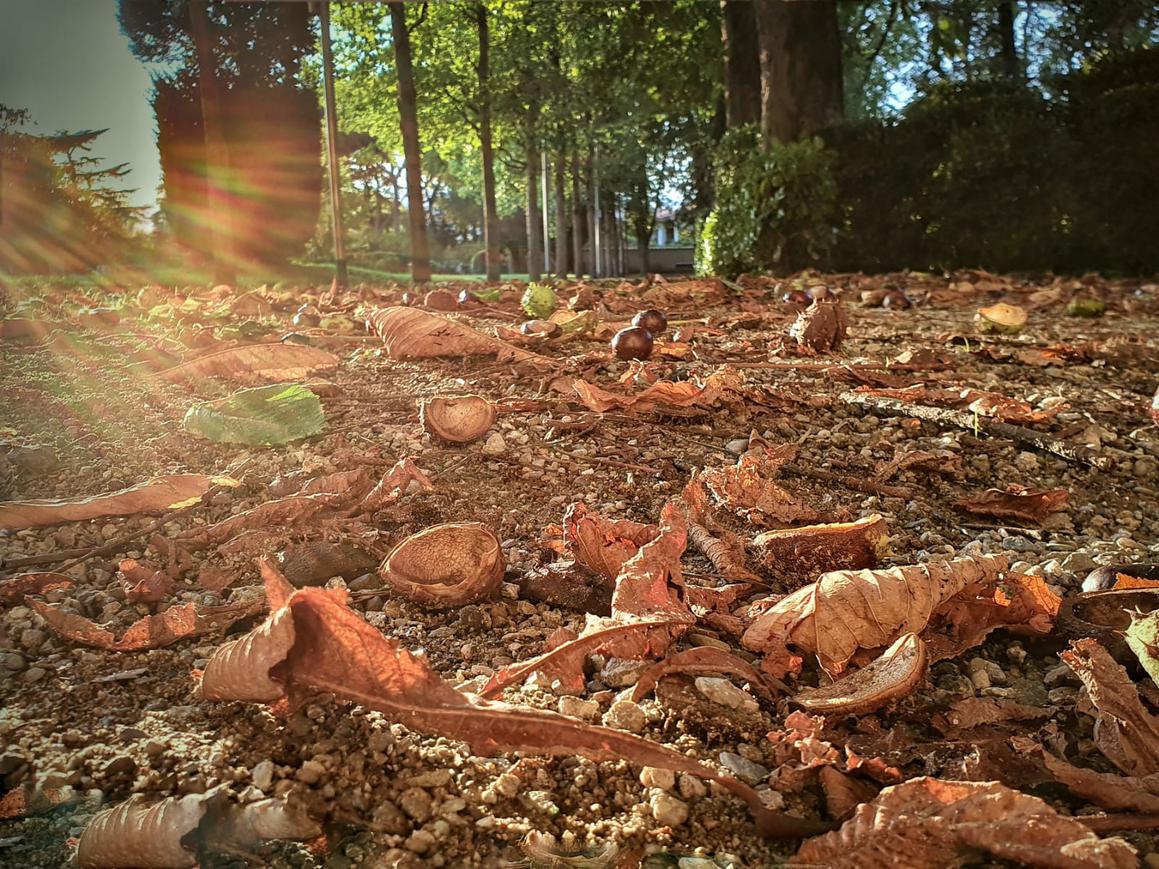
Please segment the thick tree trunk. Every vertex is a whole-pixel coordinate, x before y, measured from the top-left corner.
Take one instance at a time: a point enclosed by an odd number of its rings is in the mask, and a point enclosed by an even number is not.
[[[491,121],[491,104],[489,74],[489,25],[486,5],[480,1],[475,7],[475,14],[479,45],[478,67],[480,139],[484,195],[484,237],[486,276],[489,281],[498,281],[500,277],[501,258],[499,248],[499,222],[497,211]]]
[[[761,118],[761,78],[760,57],[753,3],[748,0],[721,0],[724,73],[725,122],[728,129],[734,129],[749,123],[758,123]]]
[[[568,270],[568,232],[569,214],[565,192],[566,163],[565,152],[561,149],[556,153],[554,171],[554,207],[556,222],[555,253],[555,271],[558,277],[566,277]]]
[[[526,149],[526,209],[527,267],[530,280],[537,281],[541,278],[545,267],[543,260],[542,216],[539,202],[540,156],[536,142],[533,124],[529,124]]]
[[[843,117],[841,47],[835,0],[753,0],[760,48],[762,137],[765,142],[793,142],[810,136],[841,121]]]
[[[189,5],[190,22],[198,63],[198,79],[204,140],[208,221],[208,236],[212,257],[214,282],[220,284],[232,284],[236,282],[238,264],[234,245],[233,218],[229,197],[230,180],[229,151],[226,143],[220,90],[209,30],[210,25],[206,0],[193,0]]]
[[[398,104],[405,160],[411,259],[411,276],[415,283],[431,280],[431,272],[422,189],[421,152],[417,112],[417,96],[414,81],[411,51],[404,2],[389,2],[389,6],[398,80]]]
[[[1015,13],[1015,5],[1014,0],[1007,0],[998,5],[998,25],[1001,48],[1002,71],[1004,76],[1013,80],[1021,80],[1022,76],[1020,63],[1016,47],[1014,27]]]
[[[572,234],[574,269],[577,278],[581,277],[586,271],[586,266],[583,249],[585,238],[586,221],[584,204],[583,187],[580,156],[577,149],[572,155],[571,165],[572,225]]]

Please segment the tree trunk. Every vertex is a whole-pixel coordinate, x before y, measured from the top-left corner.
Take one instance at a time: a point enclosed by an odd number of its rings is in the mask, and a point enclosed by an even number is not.
[[[233,216],[229,201],[230,175],[229,149],[226,142],[220,90],[209,31],[209,20],[206,0],[192,0],[189,5],[191,29],[197,55],[199,92],[200,96],[205,158],[208,230],[208,239],[212,258],[213,282],[220,284],[235,284],[237,275],[237,258],[234,245]]]
[[[721,0],[724,71],[725,120],[727,129],[734,129],[749,123],[758,123],[761,118],[761,70],[756,21],[752,2],[748,0]]]
[[[533,120],[529,125],[526,149],[526,209],[527,267],[530,281],[539,281],[545,268],[543,258],[542,217],[539,200],[539,189],[540,157],[535,137]]]
[[[417,96],[414,81],[411,50],[404,2],[389,2],[389,6],[398,80],[398,104],[405,160],[412,280],[417,283],[431,280],[431,272],[422,189],[421,148],[417,112]]]
[[[1016,48],[1014,27],[1015,13],[1015,5],[1014,0],[1007,0],[998,5],[998,25],[1001,44],[1001,55],[1003,76],[1013,80],[1021,80],[1022,76],[1020,63]]]
[[[766,144],[776,141],[793,142],[810,136],[841,121],[843,117],[841,46],[835,0],[811,0],[805,3],[794,0],[753,0],[760,48],[762,137]]]
[[[572,199],[572,214],[574,270],[578,279],[585,273],[586,267],[583,248],[586,224],[580,156],[578,150],[573,152],[571,164],[572,172],[571,183]]]
[[[554,172],[554,207],[556,222],[555,255],[555,270],[558,277],[565,278],[568,272],[568,228],[569,216],[565,188],[566,160],[562,149],[556,153]]]
[[[477,72],[479,85],[479,130],[483,176],[484,208],[484,238],[486,273],[487,281],[500,281],[501,261],[499,246],[499,222],[497,211],[491,120],[491,104],[489,76],[489,26],[487,9],[483,1],[475,5],[475,15],[478,35],[479,49]]]
[[[391,231],[397,234],[400,230],[401,207],[399,181],[397,174],[392,174],[391,179],[392,194]]]
[[[589,246],[587,259],[592,277],[599,277],[602,270],[602,265],[599,261],[599,253],[597,242],[600,229],[597,224],[598,214],[598,190],[596,182],[595,161],[593,148],[589,145],[585,157],[585,177],[587,181],[585,215],[586,213],[586,235]]]

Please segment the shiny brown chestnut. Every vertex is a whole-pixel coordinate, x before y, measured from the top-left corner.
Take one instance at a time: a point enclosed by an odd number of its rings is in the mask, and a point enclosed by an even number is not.
[[[631,322],[633,326],[647,330],[654,338],[664,333],[668,327],[668,318],[665,313],[656,309],[647,309],[636,314]]]
[[[636,359],[643,360],[649,358],[653,349],[653,335],[647,330],[636,326],[623,329],[616,333],[611,342],[611,347],[617,358],[625,360]]]

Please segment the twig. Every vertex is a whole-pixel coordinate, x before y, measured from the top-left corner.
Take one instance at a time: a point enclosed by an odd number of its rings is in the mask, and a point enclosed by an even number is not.
[[[647,466],[630,463],[598,456],[582,455],[576,454],[560,449],[556,448],[556,452],[574,459],[578,461],[586,461],[598,464],[602,464],[621,469],[637,471],[654,475],[658,475],[661,473],[658,469]]]
[[[1075,463],[1082,464],[1101,470],[1109,470],[1114,464],[1112,457],[1099,455],[1088,447],[1071,445],[1052,437],[1021,426],[995,420],[962,411],[908,403],[897,399],[850,392],[844,392],[839,397],[841,401],[889,416],[906,416],[946,425],[950,425],[969,431],[977,431],[992,437],[1007,438]]]
[[[824,373],[842,369],[856,371],[862,370],[867,371],[937,371],[948,370],[955,367],[952,363],[944,362],[910,363],[844,363],[820,365],[814,362],[790,362],[786,361],[770,362],[753,362],[722,360],[703,360],[717,364],[726,364],[735,368],[779,370],[803,370]]]
[[[915,498],[917,493],[909,487],[883,484],[873,482],[867,479],[835,473],[821,469],[808,468],[794,465],[787,465],[782,468],[784,472],[794,475],[826,482],[838,483],[856,491],[875,495],[900,498],[908,500]]]

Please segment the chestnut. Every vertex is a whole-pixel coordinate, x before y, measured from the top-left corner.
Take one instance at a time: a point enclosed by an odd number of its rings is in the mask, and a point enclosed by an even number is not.
[[[415,293],[408,291],[402,294],[400,304],[404,306],[412,306],[417,302],[418,298]]]
[[[625,360],[636,359],[645,360],[651,355],[653,347],[653,336],[648,330],[636,326],[623,329],[616,333],[611,342],[611,347],[617,358]]]
[[[638,312],[632,320],[632,325],[646,330],[654,337],[661,335],[667,330],[668,324],[668,320],[667,316],[664,312],[654,309],[650,309]]]
[[[785,292],[782,296],[782,302],[798,307],[804,307],[810,304],[811,298],[802,290],[796,289]]]
[[[909,297],[904,292],[894,290],[887,293],[881,303],[883,308],[898,310],[903,310],[911,308],[913,304]]]

